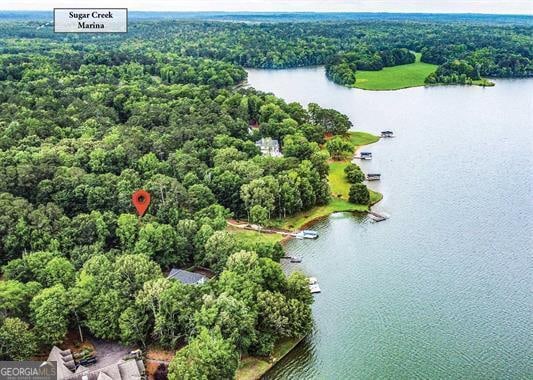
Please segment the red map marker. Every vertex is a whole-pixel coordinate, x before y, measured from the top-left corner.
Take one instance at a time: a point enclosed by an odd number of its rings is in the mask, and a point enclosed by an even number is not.
[[[134,192],[132,196],[132,202],[134,205],[138,213],[139,217],[141,217],[144,215],[148,208],[150,203],[150,195],[147,191],[143,190],[139,190],[135,192]]]

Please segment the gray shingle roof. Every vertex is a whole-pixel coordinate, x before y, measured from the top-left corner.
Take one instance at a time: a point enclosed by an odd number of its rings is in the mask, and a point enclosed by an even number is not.
[[[65,365],[64,358],[72,354],[69,350],[62,351],[58,347],[54,346],[49,354],[48,361],[57,361],[57,380],[64,380],[141,380],[146,378],[144,364],[140,358],[128,358],[119,360],[118,362],[99,369],[91,370],[91,368],[86,368],[80,365],[75,372],[71,370]]]
[[[197,273],[190,272],[185,270],[172,268],[168,277],[170,279],[175,279],[183,283],[188,284],[200,284],[207,281],[207,277]]]

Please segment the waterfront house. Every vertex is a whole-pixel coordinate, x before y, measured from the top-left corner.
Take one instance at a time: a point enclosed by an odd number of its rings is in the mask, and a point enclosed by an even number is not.
[[[270,138],[271,137],[266,137],[262,138],[256,142],[256,146],[260,149],[262,155],[274,157],[281,157],[282,153],[280,151],[280,146],[278,140]]]

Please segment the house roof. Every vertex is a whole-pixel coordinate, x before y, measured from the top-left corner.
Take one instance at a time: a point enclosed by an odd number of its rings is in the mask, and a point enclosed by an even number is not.
[[[209,279],[204,275],[180,269],[173,268],[170,272],[168,278],[171,279],[175,279],[183,283],[188,284],[195,284],[203,282]]]
[[[60,380],[138,380],[145,378],[145,370],[144,365],[141,359],[137,357],[131,357],[122,359],[115,363],[102,368],[96,369],[91,371],[90,367],[87,368],[80,365],[75,371],[69,369],[64,360],[73,354],[68,350],[61,351],[58,347],[54,346],[49,354],[48,361],[57,361],[57,379]]]

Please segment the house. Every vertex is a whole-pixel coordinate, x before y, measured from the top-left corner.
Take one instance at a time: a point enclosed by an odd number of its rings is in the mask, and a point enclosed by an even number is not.
[[[258,146],[260,150],[262,155],[274,157],[280,157],[283,155],[280,151],[280,146],[278,140],[267,137],[263,137],[265,138],[262,138],[256,142],[256,146]]]
[[[201,274],[179,269],[172,268],[168,276],[169,279],[174,279],[179,281],[185,284],[194,285],[201,284],[205,283],[209,278]]]
[[[76,363],[73,353],[69,349],[62,350],[54,345],[49,355],[47,361],[57,361],[57,380],[142,380],[146,379],[145,370],[140,351],[135,351],[113,364],[108,365],[104,367],[92,369]]]

